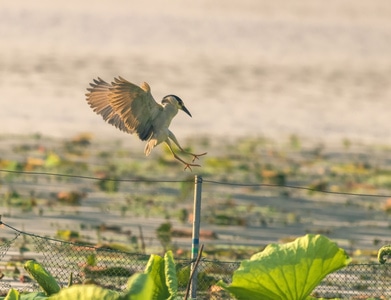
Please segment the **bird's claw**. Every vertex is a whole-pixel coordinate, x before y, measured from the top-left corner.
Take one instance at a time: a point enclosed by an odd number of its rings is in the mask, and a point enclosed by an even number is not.
[[[197,159],[199,159],[199,157],[207,154],[207,152],[200,154],[191,154],[193,157],[192,163],[193,162]]]

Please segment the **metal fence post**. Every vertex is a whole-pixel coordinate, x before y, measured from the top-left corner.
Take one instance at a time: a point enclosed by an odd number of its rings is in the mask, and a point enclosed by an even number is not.
[[[191,273],[194,272],[191,282],[190,289],[190,294],[192,299],[196,299],[197,287],[197,273],[196,266],[195,261],[197,257],[199,249],[199,238],[200,224],[201,204],[202,182],[202,177],[195,175],[194,201],[193,216],[192,242],[192,248],[191,257],[192,261],[191,268]]]

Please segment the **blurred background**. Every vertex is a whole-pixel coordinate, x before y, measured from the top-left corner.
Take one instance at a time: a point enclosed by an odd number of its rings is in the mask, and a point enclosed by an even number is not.
[[[391,142],[389,127],[389,111],[391,95],[391,2],[387,0],[331,0],[326,2],[318,0],[283,1],[250,0],[215,2],[205,0],[91,1],[50,1],[46,0],[26,1],[17,0],[0,2],[0,134],[24,134],[37,133],[57,137],[63,137],[82,132],[90,132],[99,137],[127,137],[112,126],[108,125],[90,109],[85,100],[86,89],[93,78],[99,76],[108,81],[119,75],[135,83],[148,82],[157,101],[167,94],[175,94],[181,97],[193,115],[192,119],[180,112],[171,127],[179,138],[204,134],[235,137],[264,135],[278,139],[292,134],[323,140],[341,140],[345,138],[369,141]]]

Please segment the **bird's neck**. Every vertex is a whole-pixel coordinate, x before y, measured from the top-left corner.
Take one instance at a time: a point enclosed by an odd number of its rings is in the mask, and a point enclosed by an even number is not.
[[[163,109],[165,113],[165,116],[171,120],[178,112],[178,110],[177,106],[171,103],[164,103],[163,105]]]

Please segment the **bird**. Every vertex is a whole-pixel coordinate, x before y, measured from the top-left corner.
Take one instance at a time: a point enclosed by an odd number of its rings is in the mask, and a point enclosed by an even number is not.
[[[171,94],[163,97],[161,103],[156,102],[151,93],[151,89],[148,83],[144,82],[138,86],[128,81],[120,76],[117,76],[110,84],[99,77],[92,82],[87,90],[86,99],[90,107],[106,121],[120,130],[130,134],[136,134],[140,140],[147,141],[144,152],[147,157],[150,154],[153,148],[162,143],[166,144],[173,155],[175,159],[179,161],[185,165],[184,170],[188,169],[192,172],[192,167],[200,167],[200,165],[193,162],[200,157],[208,153],[195,154],[184,150],[178,141],[173,132],[169,130],[172,119],[177,115],[178,110],[182,110],[192,118],[192,115],[178,96]],[[171,141],[185,154],[193,156],[192,162],[188,163],[177,155],[173,149]]]

